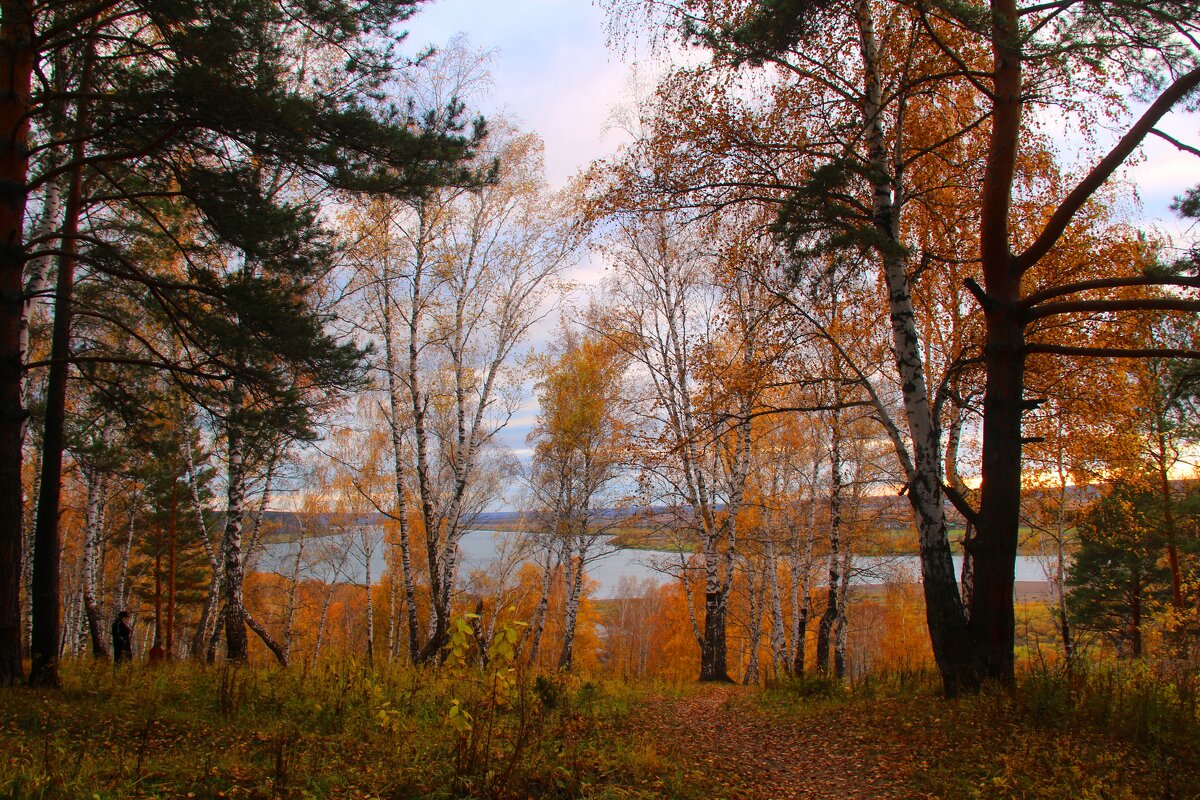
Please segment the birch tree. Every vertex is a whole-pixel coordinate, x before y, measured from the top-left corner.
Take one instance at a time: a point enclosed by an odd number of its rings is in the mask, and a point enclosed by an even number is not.
[[[951,582],[925,558],[925,586],[940,587],[941,597],[927,595],[934,646],[948,691],[974,688],[985,678],[1011,685],[1014,679],[1014,568],[1018,538],[1022,467],[1022,415],[1031,408],[1025,392],[1026,360],[1032,354],[1111,357],[1196,356],[1194,350],[1165,347],[1133,349],[1062,345],[1043,332],[1094,313],[1194,312],[1200,307],[1189,291],[1197,286],[1194,278],[1160,274],[1061,272],[1047,269],[1092,201],[1148,136],[1157,135],[1191,153],[1196,150],[1157,126],[1200,86],[1197,46],[1200,18],[1193,3],[1097,5],[1080,1],[1047,6],[996,0],[984,6],[932,2],[912,6],[923,46],[950,61],[948,70],[913,77],[939,86],[961,86],[975,109],[952,136],[954,140],[986,121],[978,183],[981,200],[975,225],[981,281],[967,280],[984,318],[984,398],[979,510],[961,504],[977,531],[968,554],[973,564],[973,585],[968,607],[950,593]],[[1034,115],[1042,103],[1064,104],[1085,117],[1109,97],[1137,91],[1146,86],[1149,103],[1101,148],[1104,154],[1082,170],[1080,179],[1051,186],[1043,214],[1032,221],[1020,213],[1021,195],[1030,185],[1027,159],[1036,143]],[[875,186],[871,199],[878,230],[892,241],[904,188],[899,171],[886,169],[883,112],[887,108],[874,35],[869,28],[875,5],[859,1],[855,6],[865,79],[861,108],[874,176],[891,175]],[[748,46],[740,55],[762,62],[811,44],[813,34],[843,8],[837,3],[765,8],[734,27],[714,26],[717,40]],[[893,304],[897,360],[906,390],[910,433],[918,453],[936,443],[937,418],[926,425],[913,415],[921,369],[916,353],[903,347],[906,312]],[[926,470],[910,487],[910,497],[938,499],[937,470]],[[1103,295],[1115,289],[1132,289],[1134,296],[1113,299]],[[899,272],[887,267],[888,249],[884,249],[885,275]],[[904,296],[894,284],[892,298]]]
[[[395,462],[395,498],[386,511],[401,528],[399,537],[406,596],[416,596],[417,582],[410,537],[414,529],[424,536],[426,562],[422,565],[430,617],[423,633],[410,615],[407,630],[410,656],[421,662],[434,658],[446,641],[459,563],[458,542],[470,528],[473,517],[499,495],[487,466],[496,437],[515,411],[519,384],[512,361],[547,309],[546,302],[580,242],[582,230],[564,197],[551,195],[544,182],[540,139],[495,125],[481,152],[480,168],[495,164],[494,181],[479,189],[433,192],[415,201],[375,207],[357,252],[361,292],[371,314],[371,334],[380,338],[384,359],[376,366],[386,387],[386,411]]]
[[[565,322],[561,325],[559,344],[540,359],[538,393],[540,416],[528,439],[534,446],[531,483],[549,522],[544,535],[560,548],[565,584],[563,646],[558,659],[558,669],[571,669],[576,625],[589,563],[611,552],[605,535],[613,520],[612,511],[621,505],[610,489],[621,474],[629,441],[629,428],[623,412],[623,379],[628,359],[617,344],[598,336],[582,334]],[[536,624],[544,623],[544,603],[548,593],[545,579]],[[548,558],[543,576],[549,576],[555,565]]]
[[[762,306],[754,302],[731,305],[725,338],[719,330],[720,280],[737,285],[744,275],[729,263],[736,258],[737,227],[707,230],[721,243],[707,249],[699,226],[687,228],[681,215],[636,210],[614,213],[611,243],[605,251],[615,268],[616,279],[609,285],[610,311],[604,323],[638,366],[645,393],[643,444],[637,450],[645,485],[674,509],[679,528],[698,539],[705,588],[703,626],[695,629],[701,652],[700,680],[728,681],[726,623],[738,544],[738,515],[744,501],[752,447],[752,419],[761,391],[759,349]],[[687,588],[689,566],[681,576]]]

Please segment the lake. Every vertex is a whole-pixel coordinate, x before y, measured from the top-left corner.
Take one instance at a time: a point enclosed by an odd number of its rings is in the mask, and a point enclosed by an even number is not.
[[[360,537],[323,537],[309,539],[305,547],[304,575],[322,580],[338,580],[362,583],[365,577],[366,551],[371,550],[371,578],[377,582],[385,567],[381,532],[373,531],[368,544],[364,545]],[[665,565],[678,564],[679,554],[665,551],[609,549],[588,565],[587,576],[599,584],[594,596],[600,598],[615,598],[621,578],[628,576],[639,581],[650,580],[660,583],[670,579],[663,569]],[[534,537],[535,548],[538,535],[482,530],[468,532],[460,541],[461,554],[460,575],[466,576],[475,570],[484,569],[512,550],[523,537]],[[883,584],[892,576],[903,574],[913,581],[919,573],[919,558],[913,554],[892,556],[858,556],[853,559],[852,584],[866,586]],[[256,565],[257,569],[290,575],[294,567],[298,544],[293,542],[267,544]],[[1047,581],[1042,559],[1030,556],[1017,556],[1016,581],[1039,582]],[[825,561],[818,561],[816,586],[824,584]],[[955,556],[956,571],[961,568],[961,557]]]

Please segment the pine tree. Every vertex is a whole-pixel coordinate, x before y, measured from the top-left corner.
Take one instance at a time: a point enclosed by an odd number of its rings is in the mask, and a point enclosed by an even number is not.
[[[1077,627],[1102,633],[1115,644],[1119,653],[1134,657],[1142,656],[1143,649],[1143,626],[1150,616],[1170,600],[1171,575],[1163,560],[1165,541],[1154,494],[1137,481],[1119,480],[1083,515],[1079,525],[1080,546],[1068,574],[1068,609]]]
[[[65,386],[71,360],[71,308],[75,266],[139,288],[161,308],[188,355],[201,357],[207,373],[228,384],[239,369],[248,394],[291,401],[300,382],[327,390],[354,354],[320,332],[323,319],[308,308],[306,288],[329,262],[311,257],[316,213],[298,200],[329,188],[414,195],[446,182],[469,182],[474,176],[457,166],[476,140],[459,122],[459,108],[418,118],[405,103],[388,103],[384,90],[399,60],[389,27],[412,12],[413,0],[385,2],[237,0],[220,8],[199,2],[46,3],[23,0],[6,4],[0,26],[0,76],[11,89],[0,100],[0,183],[5,187],[0,212],[0,541],[0,681],[20,678],[17,578],[20,569],[22,404],[20,352],[23,268],[45,250],[57,251],[56,336],[49,368],[43,487],[35,560],[34,680],[55,684],[52,641],[57,641],[57,494]],[[113,221],[140,218],[147,227],[173,228],[158,214],[167,199],[193,209],[203,229],[190,243],[176,242],[188,269],[165,275],[110,238]],[[280,254],[290,242],[304,255],[253,275],[196,264],[197,248],[214,254],[270,241]],[[27,210],[48,209],[48,191],[64,180],[69,187],[56,241],[30,239]],[[303,356],[297,369],[283,369],[264,354],[278,344],[283,357]],[[261,191],[263,173],[284,177],[288,191]],[[251,241],[245,228],[260,222],[272,229],[258,242]],[[178,367],[158,351],[141,359],[178,372]],[[236,329],[232,349],[220,336]],[[307,260],[294,281],[286,275]],[[318,73],[314,63],[335,65]]]

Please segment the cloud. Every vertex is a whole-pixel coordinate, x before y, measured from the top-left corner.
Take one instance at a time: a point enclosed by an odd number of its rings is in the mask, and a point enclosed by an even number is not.
[[[465,33],[473,47],[497,51],[494,64],[495,92],[483,113],[505,112],[518,119],[522,127],[535,131],[545,140],[547,176],[553,186],[558,187],[589,162],[612,151],[621,142],[621,134],[607,126],[610,108],[620,101],[632,68],[607,51],[604,10],[590,4],[545,0],[499,3],[489,0],[450,0],[426,7],[409,21],[409,46],[413,48],[444,43],[457,33]]]

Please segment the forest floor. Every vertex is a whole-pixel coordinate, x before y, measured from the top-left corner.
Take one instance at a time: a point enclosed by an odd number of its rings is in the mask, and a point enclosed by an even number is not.
[[[702,786],[714,797],[761,800],[792,798],[898,798],[913,797],[911,773],[919,761],[913,742],[902,737],[882,737],[878,721],[892,709],[851,704],[836,707],[827,703],[817,713],[780,715],[767,712],[756,705],[756,690],[742,687],[715,685],[677,699],[656,698],[645,706],[636,728],[669,751],[665,763],[675,764],[676,774],[669,777],[678,785]]]
[[[897,673],[850,687],[812,678],[761,688],[557,677],[530,682],[501,707],[491,704],[488,685],[463,674],[346,662],[314,668],[206,668],[183,664],[158,667],[65,664],[63,690],[0,689],[0,798],[254,798],[363,798],[494,800],[593,798],[597,800],[761,800],[879,798],[1099,799],[1200,798],[1200,732],[1195,696],[1151,673],[1100,673],[1069,686],[1052,676],[1030,676],[1015,693],[989,693],[952,702],[941,698],[926,675]],[[456,729],[448,709],[456,705],[472,714],[470,730]]]
[[[923,689],[897,692],[894,685],[881,690],[849,695],[817,680],[768,690],[728,685],[706,685],[678,697],[656,696],[643,706],[632,727],[658,755],[662,796],[738,800],[949,798],[1200,798],[1200,769],[1193,717],[1177,728],[1155,709],[1155,699],[1128,695],[1117,704],[1132,703],[1124,720],[1111,719],[1112,706],[1097,718],[1094,711],[1046,707],[1058,703],[1054,693],[1030,687],[1014,696],[997,694],[949,702]],[[1141,717],[1149,724],[1138,732],[1135,717]],[[1084,691],[1077,700],[1096,699]]]

